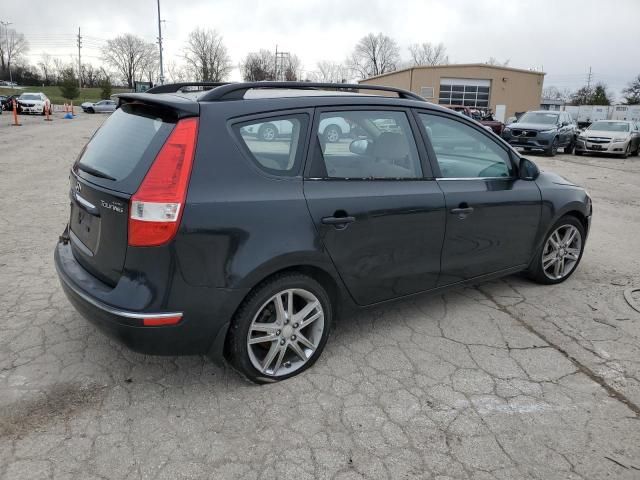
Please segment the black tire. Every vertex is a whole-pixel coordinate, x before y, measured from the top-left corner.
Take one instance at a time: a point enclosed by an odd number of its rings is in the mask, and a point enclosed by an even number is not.
[[[636,156],[639,156],[640,154],[640,141],[636,147],[635,153],[632,155]]]
[[[631,143],[630,141],[621,157],[623,159],[624,159],[628,158],[631,154]]]
[[[87,108],[86,112],[87,110],[87,114],[88,113],[94,114],[95,112],[95,111],[92,107],[88,107],[90,108]]]
[[[341,128],[336,125],[332,124],[325,128],[324,133],[324,138],[327,143],[335,143],[339,141],[342,134]]]
[[[271,383],[283,380],[302,373],[316,362],[325,347],[330,331],[333,320],[333,307],[331,299],[326,290],[315,280],[307,275],[296,273],[283,273],[270,278],[255,288],[247,297],[237,311],[232,321],[226,341],[225,354],[230,364],[249,380],[256,383]],[[271,298],[279,292],[292,288],[305,290],[311,293],[319,300],[324,316],[324,327],[317,347],[303,365],[293,372],[276,376],[271,376],[261,372],[252,363],[247,342],[250,328],[254,318]]]
[[[538,283],[543,284],[555,284],[563,282],[573,275],[579,265],[584,251],[585,241],[585,229],[582,223],[575,217],[571,215],[565,215],[558,220],[548,231],[541,246],[534,256],[527,272],[529,278]],[[545,247],[549,238],[557,229],[569,225],[574,226],[578,231],[581,237],[580,239],[581,243],[578,258],[575,264],[567,274],[561,278],[551,278],[544,272],[542,260]]]
[[[263,141],[271,142],[277,139],[278,131],[276,126],[270,123],[266,123],[268,124],[263,124],[260,128],[258,132],[258,138]]]
[[[545,155],[551,157],[555,156],[557,152],[558,146],[558,140],[556,136],[551,143],[551,144],[547,150],[545,150]]]
[[[524,151],[529,152],[532,150],[530,147],[523,147],[524,149]]]
[[[574,150],[574,155],[578,156],[582,156],[583,154],[583,152],[582,151]]]
[[[569,144],[565,147],[564,148],[564,154],[573,154],[575,150],[576,139],[572,139]]]

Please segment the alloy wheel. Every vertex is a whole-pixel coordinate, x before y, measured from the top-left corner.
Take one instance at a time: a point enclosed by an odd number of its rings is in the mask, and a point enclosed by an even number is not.
[[[546,276],[553,280],[559,280],[569,275],[577,265],[580,256],[582,245],[582,238],[580,232],[574,225],[567,224],[559,227],[548,237],[543,250],[542,259],[542,268]]]
[[[303,289],[287,289],[277,293],[270,298],[259,308],[252,321],[247,336],[247,349],[252,366],[265,376],[278,377],[287,375],[301,368],[309,361],[320,344],[323,334],[325,317],[321,302],[313,293]]]
[[[333,127],[332,127],[328,129],[327,134],[327,140],[332,143],[338,142],[340,137],[340,135],[337,129]]]

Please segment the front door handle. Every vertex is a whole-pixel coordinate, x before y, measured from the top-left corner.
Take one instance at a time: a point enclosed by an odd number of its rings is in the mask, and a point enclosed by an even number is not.
[[[458,216],[458,218],[463,219],[465,218],[472,213],[473,213],[474,209],[473,207],[463,206],[459,206],[461,207],[451,209],[450,212]]]
[[[333,225],[337,229],[342,229],[347,228],[348,224],[352,223],[356,221],[355,217],[351,216],[341,216],[337,217],[335,216],[326,217],[322,218],[321,222],[326,225]]]

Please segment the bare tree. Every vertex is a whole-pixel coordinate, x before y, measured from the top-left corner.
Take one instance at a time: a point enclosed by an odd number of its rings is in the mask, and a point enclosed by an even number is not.
[[[546,99],[559,100],[566,102],[570,100],[571,96],[571,92],[569,89],[565,88],[561,90],[554,86],[543,87],[542,94],[542,98]]]
[[[433,44],[429,42],[425,42],[420,44],[416,43],[409,46],[409,49],[411,57],[411,62],[413,66],[424,65],[428,65],[432,66],[439,65],[445,65],[449,63],[449,58],[446,51],[446,48],[443,43]]]
[[[510,63],[510,59],[507,59],[503,61],[501,61],[492,56],[485,62],[487,65],[508,67],[509,63]]]
[[[283,74],[284,80],[289,81],[295,81],[300,80],[301,74],[301,61],[299,57],[295,54],[291,54],[286,57],[283,65],[279,66],[283,69]]]
[[[365,78],[378,75],[396,70],[400,60],[399,48],[394,40],[387,36],[380,33],[377,34],[369,33],[358,42],[353,52],[348,60],[348,65],[355,75],[361,78]]]
[[[321,61],[316,64],[316,71],[311,73],[310,77],[313,81],[333,83],[344,83],[347,81],[348,73],[348,69],[342,64],[329,61]]]
[[[257,52],[249,52],[240,64],[240,68],[244,81],[258,81],[275,80],[275,74],[274,70],[275,62],[275,57],[273,53],[267,50],[262,49]]]
[[[149,57],[153,57],[157,52],[156,46],[152,43],[146,42],[141,38],[128,33],[107,41],[106,45],[102,50],[104,61],[115,69],[126,83],[129,88],[133,88],[134,82],[142,76]]]
[[[55,68],[53,62],[53,58],[47,53],[42,53],[40,61],[38,65],[42,73],[43,79],[46,85],[50,85],[54,81],[55,77]]]
[[[158,76],[159,74],[159,55],[158,51],[155,47],[146,57],[141,64],[141,77],[146,77],[147,81],[153,84]]]
[[[4,72],[8,72],[13,62],[28,51],[29,47],[24,35],[13,29],[6,29],[4,38],[1,39],[0,44],[0,69]]]
[[[188,79],[188,75],[185,68],[181,65],[172,60],[170,60],[167,64],[166,70],[168,74],[169,78],[172,83],[179,83],[184,82]]]
[[[184,50],[184,57],[188,69],[194,78],[199,81],[208,81],[219,82],[226,79],[232,69],[232,63],[227,48],[223,42],[223,37],[214,30],[206,30],[197,28],[189,34]]]

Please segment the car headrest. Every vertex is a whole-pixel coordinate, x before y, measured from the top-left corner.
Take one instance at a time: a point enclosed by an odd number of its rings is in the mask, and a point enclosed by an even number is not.
[[[376,158],[383,158],[398,159],[407,157],[409,154],[409,146],[404,136],[400,133],[384,132],[375,140],[373,147],[373,156]]]

